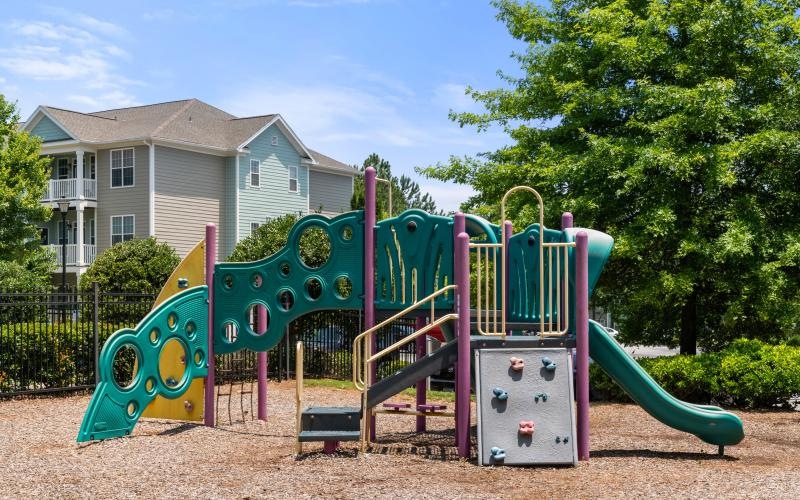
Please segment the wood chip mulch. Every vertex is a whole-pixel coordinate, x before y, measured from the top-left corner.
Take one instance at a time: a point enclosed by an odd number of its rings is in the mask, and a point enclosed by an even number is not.
[[[357,456],[355,443],[345,443],[336,455],[321,454],[321,443],[305,444],[305,456],[294,458],[294,382],[269,383],[269,422],[263,423],[244,416],[245,421],[212,429],[195,424],[142,420],[131,437],[79,445],[74,441],[89,396],[0,401],[0,498],[189,498],[325,497],[348,498],[563,498],[653,497],[672,498],[800,498],[800,412],[741,412],[747,438],[738,446],[727,448],[725,457],[717,457],[715,447],[664,426],[633,405],[594,404],[591,409],[592,441],[591,461],[572,468],[478,467],[475,461],[459,461],[453,443],[452,421],[448,418],[431,419],[427,434],[414,435],[414,417],[378,415],[379,440],[366,457]],[[306,388],[306,405],[358,405],[358,394],[347,390]]]

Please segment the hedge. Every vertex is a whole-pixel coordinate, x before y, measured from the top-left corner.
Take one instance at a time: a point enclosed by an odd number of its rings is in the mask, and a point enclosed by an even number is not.
[[[789,409],[800,405],[797,399],[800,394],[800,347],[785,344],[772,345],[756,340],[739,339],[722,351],[691,356],[680,355],[676,356],[638,359],[641,366],[667,391],[679,399],[689,402],[705,404],[718,404],[748,409],[781,407]],[[591,393],[595,399],[630,403],[630,398],[596,363],[590,366]]]

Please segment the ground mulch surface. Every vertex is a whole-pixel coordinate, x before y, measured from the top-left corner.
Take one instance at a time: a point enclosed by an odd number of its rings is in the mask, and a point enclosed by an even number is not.
[[[119,497],[160,498],[328,497],[359,498],[391,497],[564,498],[634,497],[641,496],[711,498],[800,498],[800,412],[742,412],[747,437],[740,445],[728,448],[724,457],[716,456],[716,448],[658,423],[635,405],[596,404],[591,407],[592,461],[562,468],[480,467],[473,461],[458,460],[453,444],[452,420],[448,418],[432,419],[428,434],[413,435],[414,417],[382,415],[378,417],[379,441],[365,458],[357,455],[354,444],[346,443],[337,455],[322,455],[320,443],[305,444],[306,454],[297,460],[294,455],[294,382],[269,384],[269,423],[250,420],[249,399],[245,409],[247,421],[210,428],[192,424],[147,420],[139,423],[132,437],[80,445],[74,441],[89,396],[0,401],[0,497],[51,498]],[[359,396],[354,391],[323,388],[306,388],[306,404],[355,406]],[[241,410],[232,419],[241,419]]]

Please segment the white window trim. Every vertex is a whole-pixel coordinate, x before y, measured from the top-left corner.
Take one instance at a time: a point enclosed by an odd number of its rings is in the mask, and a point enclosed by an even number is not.
[[[133,217],[133,228],[132,239],[135,238],[135,225],[136,223],[135,218],[135,214],[121,214],[119,215],[114,215],[110,216],[109,236],[110,240],[109,239],[110,246],[114,246],[113,239],[114,235],[113,230],[113,218],[118,217]],[[124,229],[124,218],[123,220],[123,231]],[[125,233],[122,233],[124,237]],[[125,240],[121,241],[124,242]]]
[[[110,189],[119,189],[134,188],[136,184],[135,180],[136,170],[136,155],[134,147],[129,147],[127,148],[121,148],[113,149],[109,151],[109,171],[110,175],[109,179]],[[129,185],[113,186],[113,152],[118,151],[124,151],[129,149],[132,150],[133,160],[133,184]],[[123,156],[124,158],[124,153],[121,153]]]
[[[292,193],[300,193],[299,184],[299,167],[295,166],[289,166],[287,170],[287,183],[288,191]],[[298,189],[292,190],[291,187],[291,182],[292,178],[291,173],[292,169],[295,169],[295,175],[294,179],[296,182],[296,188]]]
[[[260,189],[261,185],[260,182],[262,177],[261,172],[261,162],[256,159],[250,159],[249,164],[249,168],[247,178],[248,186],[255,189]],[[257,164],[258,169],[258,173],[259,185],[252,185],[252,178],[254,162]]]

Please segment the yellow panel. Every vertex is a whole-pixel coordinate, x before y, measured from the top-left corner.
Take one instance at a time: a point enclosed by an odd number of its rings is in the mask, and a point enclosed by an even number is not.
[[[144,417],[192,421],[199,421],[203,419],[204,385],[204,378],[193,380],[187,392],[177,399],[169,399],[159,396],[154,399],[145,409],[141,415]],[[204,284],[204,251],[205,241],[200,241],[187,255],[174,270],[159,294],[154,304],[154,308],[158,305],[177,293],[187,288]],[[164,381],[171,377],[179,381],[184,371],[184,363],[188,360],[182,359],[184,353],[180,346],[170,342],[164,348],[159,360],[159,371]],[[185,286],[179,288],[179,283],[186,279]]]

